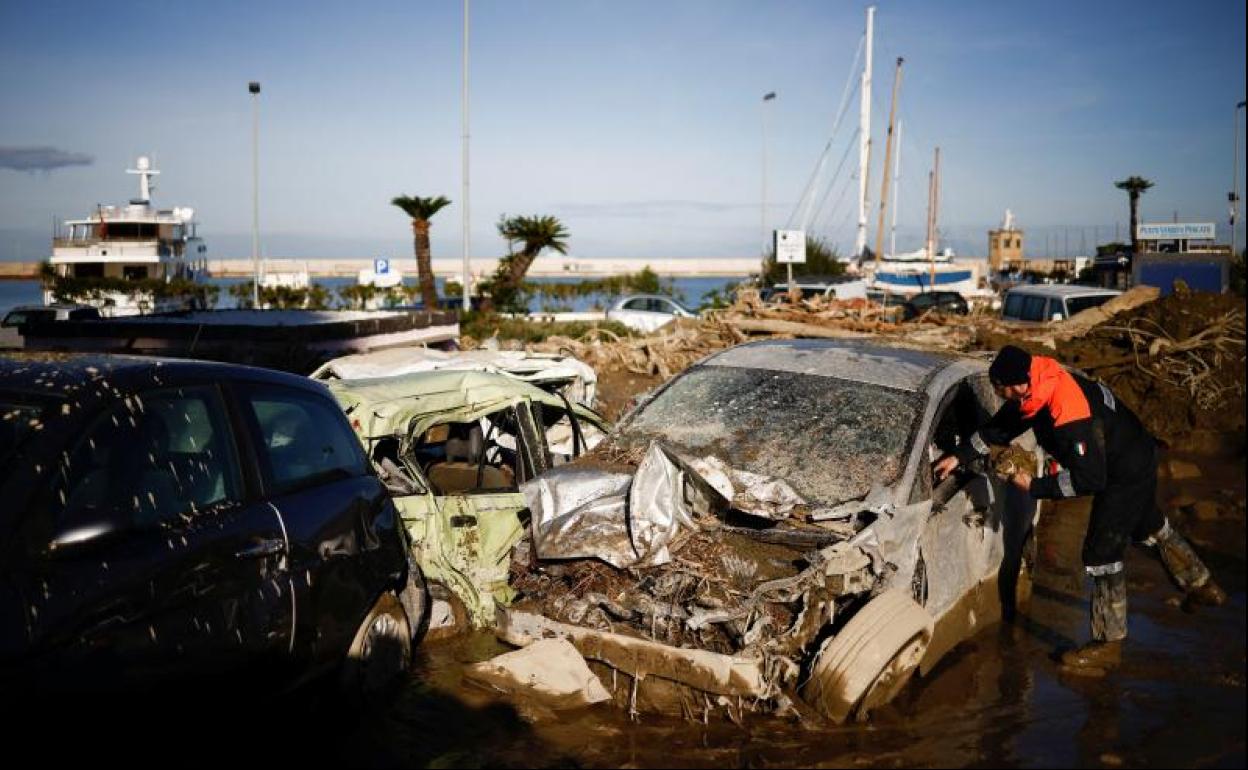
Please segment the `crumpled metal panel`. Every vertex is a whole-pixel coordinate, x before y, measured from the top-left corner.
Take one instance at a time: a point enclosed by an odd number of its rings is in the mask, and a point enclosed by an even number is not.
[[[684,501],[685,474],[658,442],[652,442],[634,475],[629,495],[629,527],[633,547],[638,557],[638,566],[658,566],[672,561],[667,546],[681,527],[693,530],[698,529],[691,511]]]
[[[531,514],[532,536],[536,557],[543,560],[554,559],[598,558],[618,568],[631,566],[637,559],[628,530],[627,505],[632,476],[573,466],[560,466],[533,480],[520,485]]]
[[[658,566],[672,561],[667,546],[681,528],[698,529],[691,510],[685,501],[685,472],[660,444],[653,442],[633,476],[567,465],[559,467],[520,487],[531,511],[535,555],[540,559],[598,558],[618,568],[637,566]]]

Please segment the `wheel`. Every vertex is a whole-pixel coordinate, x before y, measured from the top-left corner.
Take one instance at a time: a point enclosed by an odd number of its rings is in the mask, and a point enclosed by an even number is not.
[[[386,692],[410,666],[412,654],[412,633],[408,617],[403,605],[395,594],[387,592],[382,595],[364,619],[352,642],[343,666],[343,688],[349,697],[364,703]]]
[[[932,635],[933,623],[931,616],[904,591],[890,590],[872,599],[855,614],[836,635],[825,641],[816,656],[809,681],[803,689],[802,696],[828,718],[839,724],[855,713],[861,720],[873,709],[890,701],[901,691],[918,668]]]

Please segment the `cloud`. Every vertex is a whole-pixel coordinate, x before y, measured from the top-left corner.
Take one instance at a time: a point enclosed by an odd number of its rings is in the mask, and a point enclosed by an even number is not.
[[[0,146],[0,168],[31,172],[38,171],[51,171],[58,168],[82,165],[91,165],[95,159],[88,154],[68,152],[51,147],[8,147]]]

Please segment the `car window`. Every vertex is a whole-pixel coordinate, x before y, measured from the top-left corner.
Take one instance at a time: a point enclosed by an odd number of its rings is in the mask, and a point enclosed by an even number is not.
[[[1093,307],[1097,307],[1103,304],[1115,295],[1094,295],[1092,296],[1074,297],[1067,299],[1067,306],[1069,314],[1073,315]]]
[[[16,310],[10,312],[4,319],[3,326],[10,327],[30,323],[55,320],[55,312],[47,310]]]
[[[97,309],[93,308],[83,308],[70,311],[69,316],[69,320],[90,320],[97,319],[100,317]]]
[[[624,304],[623,308],[627,310],[639,310],[641,311],[648,310],[648,300],[644,299],[633,299],[628,301]]]
[[[1063,299],[1059,297],[1055,297],[1050,299],[1046,316],[1046,320],[1064,319],[1066,315]]]
[[[926,399],[920,394],[832,377],[706,364],[683,373],[623,425],[618,440],[627,447],[642,448],[653,438],[662,438],[682,453],[696,458],[711,453],[736,468],[788,480],[799,493],[816,504],[831,504],[863,496],[874,482],[893,483],[903,470],[911,438]]]
[[[217,392],[210,386],[153,391],[128,397],[94,420],[64,459],[57,475],[58,526],[64,527],[107,520],[126,528],[176,523],[218,506],[241,500],[241,482],[233,437]]]
[[[367,473],[366,459],[359,442],[351,432],[341,412],[333,402],[290,388],[266,386],[244,389],[244,399],[251,409],[259,429],[259,448],[269,485],[276,495],[343,478],[351,478]]]
[[[1022,308],[1025,297],[1019,293],[1012,293],[1007,296],[1003,316],[1007,318],[1018,319],[1022,317]]]
[[[1047,300],[1044,296],[1026,296],[1023,302],[1021,314],[1021,319],[1027,321],[1042,321],[1046,320],[1044,312]]]

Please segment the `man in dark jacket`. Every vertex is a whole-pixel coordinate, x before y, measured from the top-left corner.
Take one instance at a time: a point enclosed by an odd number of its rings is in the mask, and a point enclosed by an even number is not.
[[[1067,371],[1055,359],[1031,355],[1019,348],[1007,345],[998,353],[988,372],[994,388],[1007,403],[957,451],[940,459],[935,466],[936,475],[942,479],[957,467],[989,453],[989,445],[1005,445],[1030,428],[1042,448],[1061,466],[1057,472],[1037,478],[1024,471],[1015,474],[1010,482],[1037,499],[1058,499],[1093,495],[1092,511],[1082,551],[1083,563],[1094,581],[1091,608],[1092,642],[1062,655],[1064,665],[1079,668],[1102,668],[1120,663],[1122,641],[1127,635],[1126,590],[1123,560],[1129,541],[1156,547],[1162,561],[1178,585],[1186,591],[1185,606],[1222,604],[1227,598],[1185,539],[1169,525],[1156,503],[1156,442],[1139,420],[1105,385]]]

